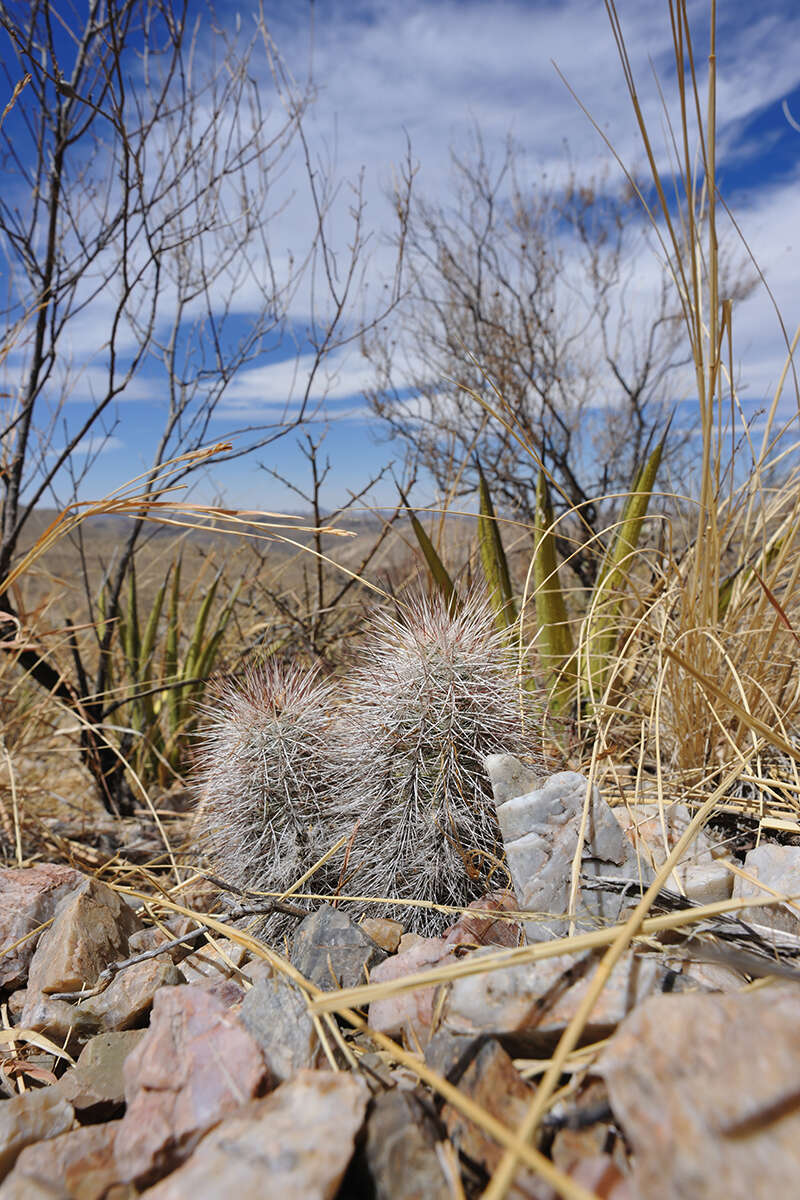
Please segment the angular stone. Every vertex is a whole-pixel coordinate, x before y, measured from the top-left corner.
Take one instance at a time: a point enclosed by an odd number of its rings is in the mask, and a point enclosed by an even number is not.
[[[693,814],[685,804],[674,803],[664,806],[663,817],[657,805],[645,803],[613,808],[613,812],[627,838],[636,850],[637,854],[649,868],[659,869],[692,820]],[[700,830],[666,884],[668,888],[682,893],[689,899],[698,903],[710,903],[730,898],[734,877],[722,863],[714,858],[715,843],[705,830]]]
[[[149,926],[134,932],[129,939],[129,951],[131,955],[149,951],[157,948],[165,943],[197,929],[197,923],[190,918],[182,916],[176,916],[168,919],[162,923],[164,927]],[[175,961],[191,953],[193,948],[193,943],[189,942],[169,953],[173,956]]]
[[[697,991],[724,992],[739,991],[747,982],[743,975],[722,963],[702,961],[691,959],[683,963],[672,964],[677,968],[682,967],[681,977],[682,985],[680,990]]]
[[[324,990],[333,990],[340,987],[352,987],[367,982],[367,973],[386,958],[385,952],[356,924],[344,913],[328,905],[324,905],[301,922],[292,940],[290,957],[293,965],[308,980]]]
[[[579,956],[565,955],[459,978],[451,983],[444,1016],[444,1028],[453,1033],[475,1035],[482,1033],[501,1038],[521,1053],[545,1051],[553,1047],[574,1015],[588,988],[597,960],[591,953]],[[628,951],[614,967],[584,1029],[583,1041],[593,1041],[608,1036],[636,1004],[659,989],[667,970],[656,958]]]
[[[433,1070],[454,1084],[459,1082],[465,1071],[478,1052],[488,1039],[488,1034],[457,1034],[446,1028],[442,1028],[436,1032],[424,1048],[425,1063]]]
[[[798,895],[800,891],[800,847],[763,843],[747,853],[742,867],[745,872],[780,895]],[[782,904],[741,910],[737,915],[744,921],[796,935],[800,934],[800,899],[794,905]],[[762,898],[769,894],[753,883],[737,875],[733,885],[733,896],[738,897],[758,896]]]
[[[515,1129],[524,1118],[534,1094],[533,1089],[521,1078],[509,1056],[497,1041],[489,1040],[480,1050],[459,1081],[459,1091],[474,1101],[509,1128]],[[460,1153],[481,1164],[491,1175],[503,1157],[504,1149],[457,1109],[445,1103],[441,1115],[451,1140]],[[529,1172],[522,1170],[517,1173],[510,1196],[534,1195],[535,1179]]]
[[[125,1032],[105,1033],[91,1039],[82,1050],[76,1066],[65,1073],[57,1084],[58,1091],[73,1107],[83,1120],[106,1120],[125,1103],[123,1065],[128,1055],[145,1035],[145,1029]]]
[[[205,1132],[268,1085],[269,1079],[259,1047],[252,1037],[228,1012],[223,1002],[204,987],[186,986],[162,988],[155,996],[150,1028],[123,1064],[127,1110],[119,1126],[114,1153],[121,1177],[141,1184],[154,1181],[189,1156]]]
[[[301,991],[283,976],[276,972],[258,980],[246,995],[241,1005],[239,1019],[261,1048],[265,1062],[273,1079],[281,1083],[303,1068],[311,1068],[317,1065],[321,1048],[318,1035]]]
[[[17,1174],[13,1171],[0,1185],[0,1200],[72,1200],[65,1190],[57,1185],[41,1182]]]
[[[800,1169],[800,1111],[798,1107],[797,1065],[800,1060],[800,991],[795,984],[776,983],[752,992],[653,997],[644,1003],[627,1018],[593,1069],[606,1079],[613,1111],[632,1148],[634,1165],[632,1180],[636,1194],[656,1200],[684,1200],[688,1196],[712,1200],[748,1200],[796,1195]]]
[[[485,756],[484,765],[492,785],[494,804],[499,806],[514,798],[531,792],[540,787],[545,777],[544,773],[527,766],[511,754],[496,754]]]
[[[69,1129],[73,1125],[74,1115],[72,1107],[53,1087],[39,1090],[30,1090],[18,1096],[0,1101],[0,1180],[12,1170],[21,1151],[27,1146],[53,1138]]]
[[[35,1003],[35,996],[56,992],[77,991],[84,986],[91,987],[104,967],[111,961],[127,954],[128,938],[141,925],[138,917],[117,893],[96,879],[84,878],[79,886],[61,899],[56,908],[52,925],[42,934],[31,962],[28,981],[29,1003]],[[27,1016],[24,1012],[23,1021],[27,1024]]]
[[[606,1153],[609,1143],[613,1146],[611,1155],[620,1175],[629,1176],[630,1166],[623,1139],[614,1134],[607,1087],[602,1079],[590,1078],[588,1082],[581,1085],[577,1094],[564,1115],[572,1120],[558,1129],[553,1139],[550,1155],[555,1166],[569,1174],[578,1164],[593,1160]]]
[[[58,1200],[103,1200],[109,1188],[121,1182],[114,1161],[113,1150],[117,1129],[117,1122],[109,1122],[76,1129],[46,1141],[29,1146],[19,1155],[14,1169],[0,1190],[0,1200],[10,1200],[18,1196],[22,1200],[28,1195],[38,1196],[37,1188],[42,1189],[42,1194]]]
[[[480,946],[516,946],[521,942],[522,926],[520,922],[505,920],[502,916],[494,915],[517,911],[517,898],[509,891],[491,893],[471,903],[455,924],[444,932],[445,946],[452,947],[465,945]]]
[[[13,1023],[18,1023],[18,1019],[21,1015],[27,1001],[27,988],[20,988],[10,994],[7,1000],[8,1011]]]
[[[388,953],[394,953],[397,949],[404,932],[403,926],[400,922],[387,918],[372,918],[366,917],[361,920],[360,927],[375,943]]]
[[[413,1095],[394,1089],[377,1095],[373,1102],[367,1124],[365,1159],[374,1189],[375,1200],[449,1200],[452,1194],[436,1153],[434,1136],[428,1128],[422,1110]]]
[[[166,986],[175,986],[183,982],[182,971],[166,956],[136,963],[118,973],[104,991],[78,1005],[78,1010],[95,1018],[102,1029],[110,1031],[121,1031],[130,1029],[142,1022],[152,1006],[153,1000],[159,989]]]
[[[76,889],[86,877],[76,870],[59,864],[42,863],[28,869],[0,869],[0,987],[11,990],[25,984],[29,965],[36,949],[39,934],[26,937],[52,917],[59,902],[70,892]]]
[[[40,993],[34,993],[33,998],[29,988],[26,993],[26,1002],[19,1023],[25,1027],[45,1033],[51,1040],[64,1046],[71,1053],[76,1052],[80,1044],[100,1031],[100,1021],[93,1013],[83,1011],[80,1006],[57,1000]]]
[[[421,988],[372,1001],[369,1008],[369,1024],[375,1030],[395,1037],[405,1034],[411,1043],[416,1039],[423,1047],[430,1038],[437,1005],[438,987]],[[376,967],[371,974],[371,983],[388,982],[423,970],[454,958],[442,938],[419,938],[410,939],[409,949],[403,949],[407,938],[402,939],[400,952]]]
[[[507,860],[520,908],[540,914],[526,924],[526,935],[533,941],[563,936],[569,931],[569,920],[558,917],[568,912],[572,871],[587,793],[587,779],[575,772],[561,772],[549,777],[538,789],[506,801],[497,807],[498,820],[504,840]],[[589,794],[589,807],[582,850],[581,871],[583,875],[640,878],[647,884],[653,874],[638,862],[634,848],[625,837],[610,807],[594,786]],[[613,894],[579,888],[576,903],[576,929],[585,930],[618,921],[628,902]]]
[[[207,945],[189,955],[181,961],[181,971],[187,983],[219,982],[230,977],[238,978],[237,968],[244,966],[249,956],[245,948],[229,939],[220,939],[213,945]]]
[[[146,1193],[147,1200],[215,1200],[229,1195],[243,1198],[274,1197],[283,1200],[334,1200],[352,1154],[355,1137],[362,1124],[369,1094],[363,1081],[347,1072],[302,1071],[266,1098],[247,1105],[237,1115],[228,1118],[204,1138],[188,1162]]]

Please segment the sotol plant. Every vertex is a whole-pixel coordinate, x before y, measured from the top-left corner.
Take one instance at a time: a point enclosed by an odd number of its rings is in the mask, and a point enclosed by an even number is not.
[[[493,886],[503,886],[508,879],[502,865],[502,842],[483,760],[488,753],[519,752],[530,744],[536,727],[530,695],[517,685],[512,657],[497,626],[490,601],[474,593],[455,607],[442,596],[414,600],[398,619],[380,615],[349,685],[346,702],[340,709],[339,732],[351,765],[351,784],[336,805],[335,820],[340,833],[355,830],[342,883],[343,892],[464,906]],[[420,932],[439,931],[448,920],[431,908],[391,909],[408,927]]]
[[[250,671],[244,679],[213,684],[204,706],[205,720],[198,742],[196,781],[201,798],[200,839],[215,870],[225,881],[247,890],[282,891],[287,889],[336,841],[326,814],[333,793],[341,788],[340,767],[331,743],[331,691],[316,672],[274,662]],[[263,928],[273,935],[286,923],[278,916],[270,918]],[[329,886],[326,875],[314,875],[315,891]]]

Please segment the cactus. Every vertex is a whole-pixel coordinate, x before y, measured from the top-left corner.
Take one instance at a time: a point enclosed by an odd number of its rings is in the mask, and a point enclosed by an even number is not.
[[[484,595],[473,593],[455,610],[442,595],[412,601],[401,619],[380,615],[350,683],[346,703],[340,708],[339,735],[352,768],[349,789],[335,802],[335,821],[340,833],[356,828],[342,885],[342,892],[420,900],[445,905],[466,905],[491,887],[505,882],[502,843],[483,759],[487,753],[520,752],[534,729],[531,696],[517,685],[510,655],[495,624],[492,606]],[[437,932],[451,920],[432,909],[424,907],[386,908],[416,932]]]
[[[324,814],[332,793],[341,787],[340,769],[330,735],[330,687],[319,679],[318,672],[274,663],[249,671],[243,680],[212,683],[204,709],[205,719],[196,753],[196,784],[202,799],[198,821],[201,845],[214,869],[225,881],[245,889],[284,892],[333,844],[336,836]],[[275,915],[262,924],[262,932],[275,936],[292,920]],[[324,867],[312,880],[316,891],[332,885]]]

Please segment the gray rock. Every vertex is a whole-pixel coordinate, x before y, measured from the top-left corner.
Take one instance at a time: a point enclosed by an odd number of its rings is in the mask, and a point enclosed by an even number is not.
[[[150,1200],[218,1200],[222,1197],[273,1197],[283,1200],[333,1200],[352,1155],[355,1137],[362,1124],[369,1095],[365,1082],[347,1072],[301,1071],[293,1080],[283,1084],[267,1098],[246,1105],[205,1137],[187,1163],[144,1194]]]
[[[423,1112],[413,1095],[395,1089],[379,1094],[375,1099],[367,1123],[365,1158],[374,1189],[375,1200],[449,1200],[452,1194],[436,1153],[434,1136],[427,1126]]]
[[[76,1066],[63,1075],[57,1086],[59,1092],[85,1120],[106,1120],[124,1103],[124,1087],[123,1066],[128,1055],[145,1035],[145,1029],[124,1032],[105,1033],[91,1039],[82,1050]]]
[[[520,907],[538,914],[537,919],[526,923],[526,934],[531,942],[565,936],[569,928],[568,912],[573,864],[586,797],[587,779],[575,772],[561,772],[551,776],[536,790],[517,796],[498,805],[497,814],[506,849],[506,856]],[[582,852],[581,873],[585,875],[640,878],[646,886],[653,873],[638,862],[635,849],[624,835],[610,807],[594,786],[591,792]],[[579,889],[576,901],[575,923],[578,930],[594,929],[599,925],[618,922],[629,902],[609,893]]]
[[[487,1039],[486,1034],[460,1034],[446,1027],[436,1032],[424,1049],[425,1062],[433,1070],[454,1084],[458,1082]]]
[[[743,866],[745,872],[781,895],[798,895],[800,891],[800,847],[763,843],[746,854]],[[800,900],[793,906],[785,904],[741,910],[737,915],[747,922],[796,935],[800,934]],[[737,875],[733,887],[733,897],[765,896],[765,892],[755,884]]]
[[[627,838],[635,848],[638,857],[649,867],[660,868],[693,819],[693,812],[683,803],[665,804],[662,813],[657,803],[638,803],[616,808],[612,810]],[[723,862],[714,857],[715,843],[706,830],[700,830],[667,881],[667,887],[698,903],[710,903],[730,898],[734,877]]]
[[[257,980],[242,1002],[239,1019],[261,1048],[267,1066],[272,1077],[279,1083],[293,1076],[299,1069],[315,1067],[321,1049],[318,1035],[300,990],[280,974],[275,973]]]
[[[387,955],[368,935],[345,914],[326,904],[303,920],[292,939],[290,958],[293,965],[304,977],[324,990],[333,990],[339,987],[353,987],[367,981],[367,972],[385,960]]]
[[[578,956],[564,955],[459,978],[452,981],[444,1016],[444,1028],[454,1034],[487,1034],[501,1039],[521,1053],[547,1051],[555,1045],[585,996],[597,959],[592,953]],[[614,967],[584,1029],[584,1039],[590,1041],[608,1036],[632,1009],[645,998],[660,990],[668,970],[653,956],[628,951]],[[487,952],[478,951],[476,957]]]
[[[69,1129],[73,1125],[74,1115],[72,1107],[53,1087],[25,1093],[0,1102],[0,1179],[4,1178],[13,1168],[18,1156],[25,1147],[55,1137]]]
[[[166,986],[175,986],[183,983],[183,975],[166,953],[163,957],[136,963],[118,973],[105,990],[78,1005],[78,1012],[96,1018],[101,1028],[108,1031],[128,1030],[142,1022],[151,1008],[155,996],[159,989]]]
[[[484,757],[484,765],[492,785],[494,802],[498,806],[516,797],[533,791],[540,787],[545,777],[542,772],[533,770],[511,754],[495,754]]]

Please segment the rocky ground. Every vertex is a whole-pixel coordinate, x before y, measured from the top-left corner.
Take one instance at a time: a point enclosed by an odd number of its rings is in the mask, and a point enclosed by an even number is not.
[[[611,809],[581,776],[565,772],[541,781],[507,757],[490,764],[514,891],[489,894],[434,938],[405,933],[400,922],[376,917],[353,923],[344,906],[291,902],[296,931],[276,950],[248,931],[247,898],[232,907],[214,888],[143,890],[53,861],[0,871],[0,982],[4,1028],[0,1032],[0,1199],[125,1200],[142,1194],[157,1200],[265,1197],[369,1197],[403,1200],[476,1196],[484,1191],[530,1110],[564,1035],[573,1038],[533,1140],[510,1166],[508,1196],[608,1197],[618,1200],[795,1195],[800,1177],[800,971],[800,915],[776,898],[799,891],[800,847],[763,843],[736,858],[702,831],[663,883],[656,876],[690,824],[689,809]],[[619,943],[614,961],[601,962],[651,881],[659,884],[639,937]]]

